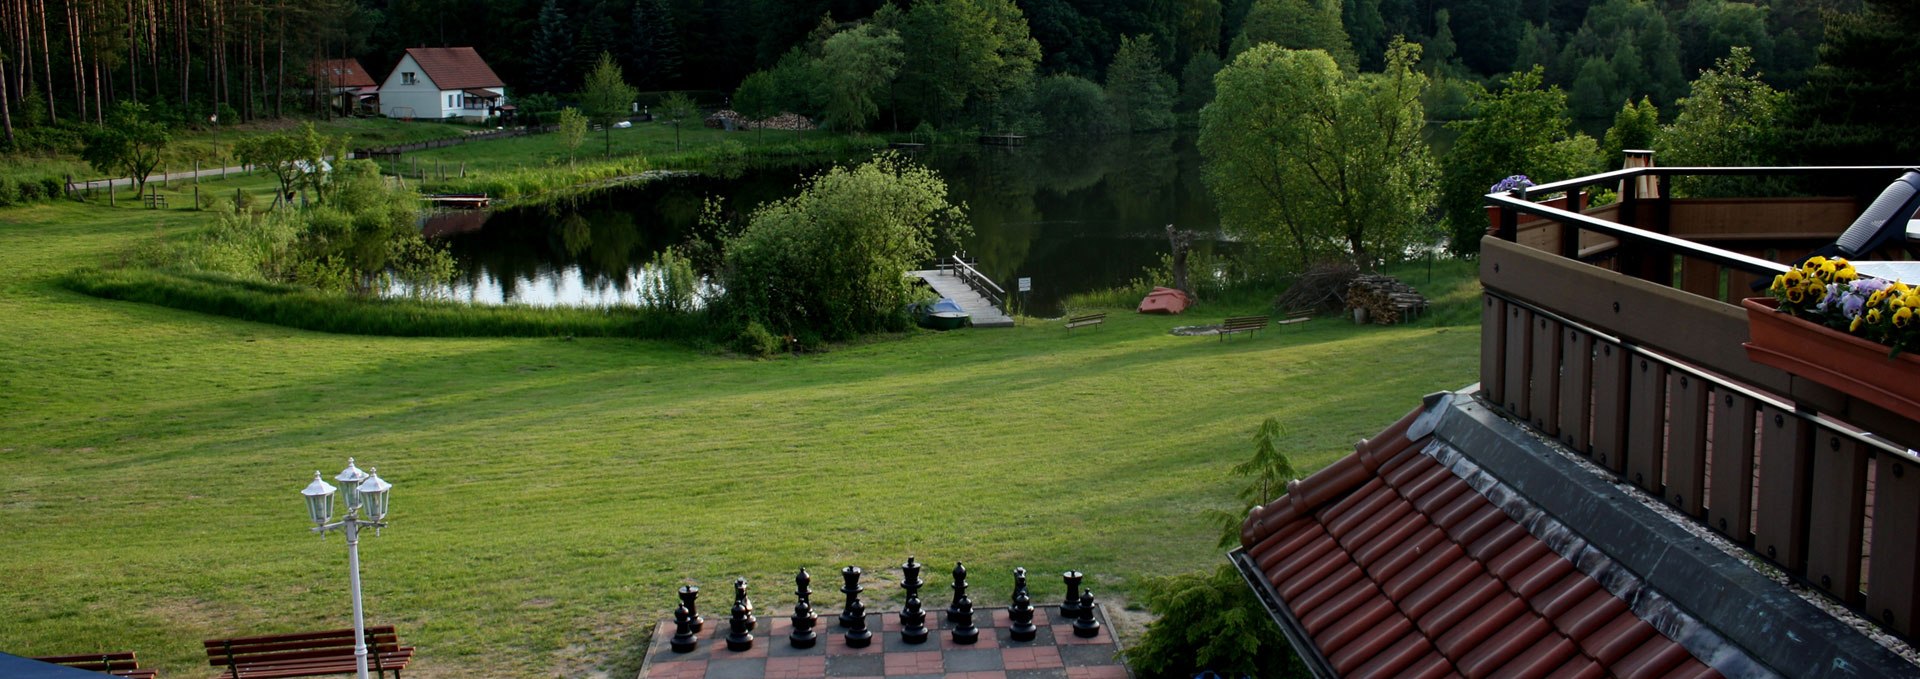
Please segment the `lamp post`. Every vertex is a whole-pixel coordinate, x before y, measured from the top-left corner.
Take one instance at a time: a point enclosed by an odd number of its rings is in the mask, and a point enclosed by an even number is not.
[[[367,679],[367,652],[357,545],[360,528],[368,526],[378,529],[385,526],[391,485],[378,477],[376,467],[371,475],[358,469],[351,457],[348,466],[335,478],[344,489],[345,515],[340,521],[331,521],[334,509],[333,497],[337,488],[322,479],[320,471],[316,471],[312,482],[302,491],[311,519],[315,525],[314,532],[323,534],[336,530],[343,530],[346,537],[355,637],[354,652],[358,679]]]

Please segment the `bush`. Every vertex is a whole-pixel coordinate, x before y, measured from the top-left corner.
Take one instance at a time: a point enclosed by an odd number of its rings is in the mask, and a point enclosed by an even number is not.
[[[12,178],[0,176],[0,207],[10,207],[21,203],[19,189],[16,183]]]
[[[862,333],[903,329],[910,324],[904,311],[913,291],[905,273],[915,264],[932,258],[935,230],[964,231],[963,212],[946,201],[946,184],[934,173],[891,154],[884,154],[858,167],[839,166],[803,182],[799,195],[765,204],[753,212],[743,232],[726,240],[723,274],[728,304],[743,322],[754,321],[781,332],[817,331],[827,340],[845,339]]]
[[[780,352],[783,344],[782,339],[774,335],[757,321],[749,321],[735,339],[734,346],[736,351],[751,356],[763,358],[770,357]]]
[[[33,181],[22,181],[14,185],[13,196],[17,204],[26,204],[39,201],[42,197],[40,183]]]
[[[1290,645],[1235,567],[1227,562],[1210,573],[1203,571],[1149,580],[1144,598],[1147,607],[1158,615],[1135,645],[1124,652],[1143,678],[1151,679],[1195,676],[1205,670],[1232,677],[1252,677],[1256,679],[1303,678],[1311,676],[1292,651]]]
[[[50,200],[58,198],[65,194],[65,181],[57,177],[44,177],[39,180],[41,191],[41,195]]]
[[[1106,93],[1100,86],[1088,80],[1070,75],[1054,75],[1042,79],[1036,87],[1034,96],[1038,113],[1047,134],[1058,136],[1085,135],[1105,135],[1115,131],[1115,123]]]

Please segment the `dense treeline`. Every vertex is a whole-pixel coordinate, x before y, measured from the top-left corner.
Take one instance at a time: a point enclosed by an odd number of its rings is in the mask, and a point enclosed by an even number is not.
[[[1032,73],[1103,81],[1126,40],[1147,40],[1159,64],[1185,88],[1200,86],[1220,60],[1258,42],[1327,49],[1343,66],[1378,71],[1395,35],[1426,46],[1427,71],[1441,76],[1487,77],[1541,63],[1547,83],[1566,88],[1577,116],[1605,116],[1625,98],[1647,95],[1664,105],[1680,94],[1688,80],[1734,45],[1752,47],[1758,68],[1776,87],[1798,86],[1812,67],[1827,13],[1857,11],[1860,0],[1007,0],[957,3],[940,0],[901,0],[893,14],[902,25],[885,27],[884,0],[128,0],[5,0],[0,3],[0,101],[8,130],[64,120],[103,121],[115,102],[134,99],[179,122],[203,122],[216,113],[231,122],[318,108],[308,86],[311,61],[353,56],[381,76],[409,46],[474,46],[519,93],[572,92],[603,51],[615,55],[642,91],[677,89],[732,91],[752,72],[776,69],[798,49],[817,49],[834,30],[867,21],[910,39],[916,16],[964,20],[953,12],[974,5],[994,14],[1002,34],[1032,40]],[[920,119],[951,108],[911,89],[918,46],[908,39],[900,90],[888,96]]]

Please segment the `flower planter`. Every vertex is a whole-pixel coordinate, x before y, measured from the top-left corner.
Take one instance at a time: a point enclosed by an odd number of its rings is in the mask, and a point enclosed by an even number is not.
[[[1747,298],[1742,303],[1748,314],[1751,340],[1743,345],[1751,361],[1773,367],[1877,405],[1911,419],[1920,420],[1920,355],[1906,352],[1890,358],[1887,346],[1856,337],[1776,310],[1779,301],[1771,298]]]
[[[1490,226],[1489,233],[1497,233],[1501,225],[1501,217],[1505,209],[1503,206],[1487,205],[1485,208]],[[1568,199],[1564,195],[1558,198],[1536,202],[1542,205],[1559,209],[1568,209]],[[1588,192],[1580,192],[1580,207],[1573,210],[1577,212],[1584,209],[1588,199]],[[1522,214],[1518,216],[1521,223],[1531,219],[1538,219],[1540,218]]]

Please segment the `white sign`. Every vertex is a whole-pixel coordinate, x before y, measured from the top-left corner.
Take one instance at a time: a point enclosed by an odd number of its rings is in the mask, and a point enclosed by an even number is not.
[[[1018,292],[1030,292],[1032,288],[1032,281],[1031,277],[1022,277],[1018,279]]]

